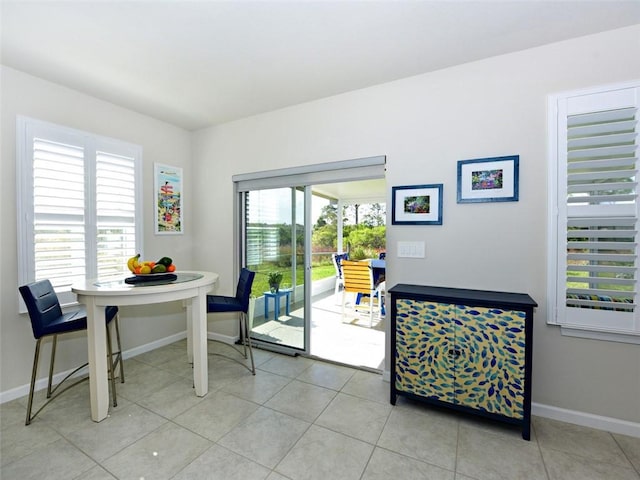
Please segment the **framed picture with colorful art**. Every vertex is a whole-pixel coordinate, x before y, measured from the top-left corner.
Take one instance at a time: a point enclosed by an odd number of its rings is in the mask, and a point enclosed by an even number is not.
[[[154,165],[154,189],[155,217],[155,234],[182,234],[184,226],[183,223],[183,195],[183,179],[182,168],[156,163]]]
[[[457,203],[490,202],[500,202],[519,201],[519,155],[474,159],[457,161]]]
[[[392,224],[397,225],[442,225],[443,184],[430,184],[428,185],[400,186],[392,187]]]

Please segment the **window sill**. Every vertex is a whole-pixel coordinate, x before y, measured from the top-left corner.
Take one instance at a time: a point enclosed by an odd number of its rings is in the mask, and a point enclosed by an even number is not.
[[[561,332],[562,335],[566,336],[591,339],[596,340],[635,344],[640,345],[640,335],[624,333],[619,333],[609,332],[590,330],[578,327],[560,326]]]

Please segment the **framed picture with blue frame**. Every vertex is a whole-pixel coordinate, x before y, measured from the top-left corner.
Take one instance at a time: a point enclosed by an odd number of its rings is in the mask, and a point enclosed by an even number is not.
[[[519,155],[463,160],[457,162],[457,203],[496,202],[502,202],[519,201]]]
[[[392,224],[397,225],[442,225],[443,184],[429,184],[427,185],[400,186],[392,187]]]

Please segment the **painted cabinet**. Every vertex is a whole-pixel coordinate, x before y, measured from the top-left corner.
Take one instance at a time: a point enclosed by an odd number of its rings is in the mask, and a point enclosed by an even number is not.
[[[507,422],[521,425],[524,439],[530,439],[531,369],[531,353],[533,310],[537,305],[529,295],[524,294],[399,284],[391,289],[392,349],[391,403],[395,404],[398,394]]]

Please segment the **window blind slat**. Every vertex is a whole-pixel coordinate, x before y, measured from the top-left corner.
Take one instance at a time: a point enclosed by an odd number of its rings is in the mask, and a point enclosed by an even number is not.
[[[625,229],[616,230],[601,228],[603,229],[578,230],[567,230],[567,239],[578,238],[634,238],[637,232],[635,230]]]
[[[637,161],[637,156],[632,156],[630,157],[616,158],[596,160],[580,161],[575,160],[567,164],[567,169],[568,173],[576,172],[578,170],[586,170],[609,169],[625,167],[635,168]]]
[[[627,144],[632,146],[636,135],[634,131],[628,132],[606,132],[606,134],[583,136],[574,135],[577,132],[572,132],[573,137],[568,140],[568,148],[572,151],[587,151],[591,149],[597,150],[599,148],[604,148],[612,145],[617,146]]]
[[[626,179],[634,180],[637,174],[637,170],[633,169],[627,169],[623,170],[612,170],[598,171],[578,172],[568,173],[568,184],[587,182],[590,181],[594,182],[603,180]]]
[[[573,264],[569,270],[572,271],[584,271],[594,273],[613,273],[625,275],[631,275],[635,273],[635,267],[629,266],[625,266],[617,265],[613,266],[607,265],[603,265],[587,264],[583,265]]]
[[[592,229],[600,229],[603,227],[619,227],[620,229],[627,228],[634,228],[636,224],[635,218],[631,217],[622,217],[609,216],[605,217],[598,217],[586,218],[571,217],[567,219],[567,226],[572,228],[579,227],[592,227]]]
[[[629,120],[620,120],[613,123],[609,122],[583,125],[579,126],[571,126],[570,130],[571,136],[570,141],[574,138],[586,136],[598,136],[621,132],[629,132],[635,129],[637,122],[634,118]]]
[[[622,157],[632,156],[635,151],[635,145],[631,144],[632,145],[621,145],[597,147],[572,150],[568,152],[567,157],[570,162],[577,160],[600,159],[617,156]]]
[[[634,242],[623,241],[625,242],[598,241],[597,239],[590,239],[593,241],[572,241],[568,242],[568,248],[571,249],[603,250],[631,250],[635,251],[637,244]]]
[[[629,194],[627,195],[592,195],[576,196],[568,197],[567,200],[568,203],[587,203],[591,204],[608,203],[635,202],[637,195],[633,194]]]
[[[618,190],[628,190],[635,191],[637,184],[636,182],[595,182],[591,183],[577,183],[568,185],[567,189],[569,193],[584,192],[599,192],[607,190],[613,191]]]
[[[595,253],[567,253],[567,259],[576,261],[578,260],[598,262],[606,261],[607,262],[634,262],[636,258],[636,255],[611,254]],[[572,266],[567,266],[567,269],[570,270]]]
[[[636,107],[631,106],[629,107],[621,108],[592,112],[579,114],[569,115],[567,119],[567,124],[569,128],[583,125],[587,125],[603,123],[610,123],[633,119],[635,116],[637,111]]]

